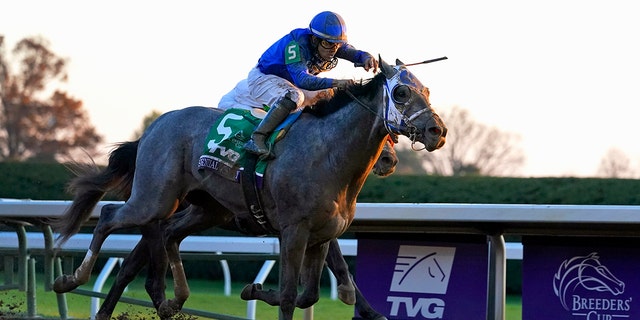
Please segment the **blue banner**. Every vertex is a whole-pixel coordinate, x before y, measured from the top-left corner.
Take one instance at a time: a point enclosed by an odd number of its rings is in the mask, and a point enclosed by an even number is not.
[[[366,239],[359,238],[358,242],[356,282],[366,298],[377,311],[382,313],[389,319],[452,319],[485,320],[487,311],[488,249],[487,243],[466,243],[397,239]]]

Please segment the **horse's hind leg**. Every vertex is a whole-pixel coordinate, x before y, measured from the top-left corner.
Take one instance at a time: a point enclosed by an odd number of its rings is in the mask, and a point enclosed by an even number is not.
[[[175,200],[159,199],[151,197],[143,201],[132,201],[133,197],[123,205],[110,204],[103,206],[98,223],[94,230],[92,239],[88,251],[80,265],[72,275],[64,275],[56,279],[53,287],[55,292],[60,293],[68,292],[88,282],[99,253],[102,246],[107,237],[114,231],[122,228],[146,225],[155,219],[159,219],[171,213],[177,205],[177,201],[175,197],[171,198]]]
[[[53,288],[56,293],[64,293],[73,290],[79,286],[87,283],[90,278],[91,272],[98,257],[98,251],[107,236],[101,237],[103,236],[98,237],[98,242],[96,240],[95,229],[94,232],[94,236],[91,241],[90,248],[86,254],[80,266],[76,269],[72,275],[62,275],[55,279]],[[115,208],[123,207],[123,205],[110,204],[103,206],[100,221],[105,212],[109,212]],[[95,250],[96,245],[99,241],[99,244]]]

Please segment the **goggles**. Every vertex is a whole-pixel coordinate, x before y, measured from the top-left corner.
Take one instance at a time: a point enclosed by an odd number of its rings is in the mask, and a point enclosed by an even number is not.
[[[320,46],[321,46],[325,49],[333,49],[337,48],[340,44],[341,43],[333,43],[323,39],[320,42]]]

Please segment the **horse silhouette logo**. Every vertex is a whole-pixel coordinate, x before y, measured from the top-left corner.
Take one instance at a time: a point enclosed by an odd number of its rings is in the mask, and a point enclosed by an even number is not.
[[[600,263],[598,253],[594,252],[586,256],[576,256],[563,262],[555,275],[553,281],[554,292],[559,299],[562,305],[567,311],[571,311],[570,305],[572,293],[576,290],[582,288],[588,291],[603,292],[609,292],[615,296],[624,293],[625,284],[614,276],[609,269]]]
[[[455,247],[440,247],[422,246],[400,245],[391,284],[390,291],[400,292],[425,293],[446,294],[455,253]]]

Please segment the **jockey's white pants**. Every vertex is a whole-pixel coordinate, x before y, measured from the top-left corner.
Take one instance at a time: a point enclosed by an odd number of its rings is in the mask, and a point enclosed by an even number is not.
[[[313,104],[320,99],[325,99],[334,94],[332,89],[313,91],[304,90],[297,87],[287,80],[278,76],[265,74],[260,71],[256,66],[249,73],[247,78],[242,80],[228,93],[223,96],[218,104],[218,108],[224,109],[235,108],[252,109],[250,108],[262,108],[263,105],[272,106],[282,97],[289,93],[290,97],[296,104],[298,109]]]

